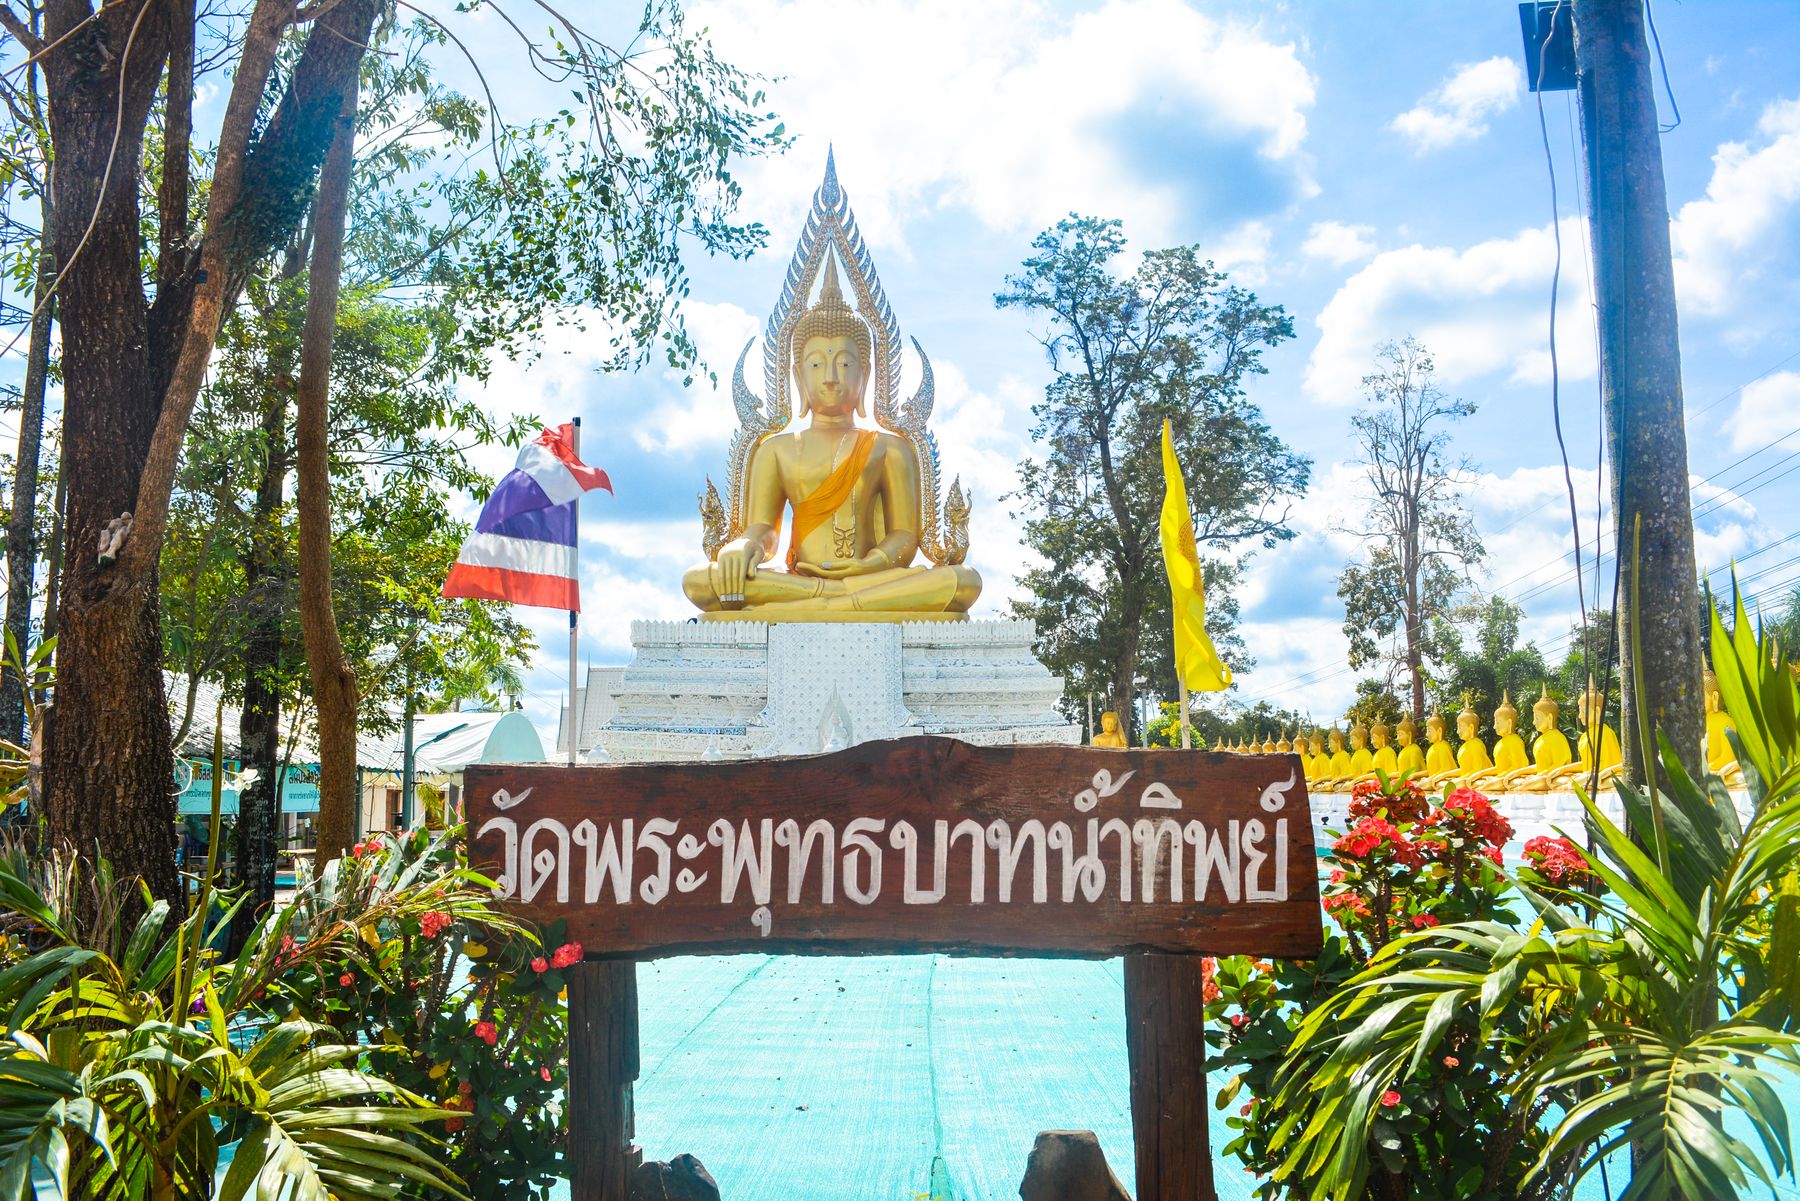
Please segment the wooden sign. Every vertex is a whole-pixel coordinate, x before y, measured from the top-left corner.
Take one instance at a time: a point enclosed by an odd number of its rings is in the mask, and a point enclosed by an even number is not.
[[[569,935],[595,956],[641,958],[700,952],[855,953],[901,951],[1101,957],[1144,951],[1309,958],[1321,948],[1317,870],[1305,782],[1297,756],[1039,746],[982,748],[940,737],[914,737],[810,757],[707,763],[587,766],[471,766],[465,774],[473,862],[496,878],[501,896],[537,921],[567,918]]]

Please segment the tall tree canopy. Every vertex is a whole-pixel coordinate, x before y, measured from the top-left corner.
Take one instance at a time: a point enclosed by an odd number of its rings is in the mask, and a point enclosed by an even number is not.
[[[1020,579],[1030,599],[1015,603],[1015,612],[1036,622],[1040,656],[1068,681],[1071,698],[1090,692],[1107,696],[1129,732],[1139,676],[1164,696],[1174,694],[1168,582],[1161,564],[1158,523],[1164,493],[1159,434],[1167,418],[1183,465],[1197,542],[1221,554],[1204,559],[1209,632],[1229,663],[1247,667],[1241,641],[1233,635],[1237,609],[1230,592],[1246,550],[1290,539],[1289,508],[1307,487],[1311,464],[1275,436],[1246,392],[1247,379],[1265,372],[1261,353],[1294,335],[1291,317],[1229,282],[1194,245],[1149,251],[1128,271],[1124,230],[1119,221],[1071,215],[1034,239],[1034,253],[996,298],[998,307],[1022,309],[1044,322],[1040,337],[1054,375],[1034,413],[1033,436],[1047,453],[1021,464],[1018,492],[1026,542],[1044,561]]]
[[[1351,420],[1369,488],[1364,524],[1352,531],[1368,548],[1366,560],[1346,567],[1339,580],[1352,668],[1384,664],[1390,683],[1403,677],[1415,721],[1425,716],[1428,663],[1441,662],[1450,648],[1439,636],[1439,618],[1449,615],[1465,589],[1469,570],[1484,558],[1484,548],[1462,501],[1464,463],[1448,457],[1451,424],[1475,412],[1474,403],[1449,397],[1434,383],[1435,362],[1425,347],[1410,338],[1378,348],[1376,370],[1362,381],[1369,404]]]
[[[42,0],[41,17],[17,0],[0,4],[0,23],[42,67],[55,180],[51,235],[64,359],[66,525],[57,691],[46,760],[49,836],[141,870],[155,894],[174,900],[172,757],[161,675],[160,558],[181,451],[219,332],[252,277],[306,230],[319,172],[346,113],[354,113],[369,50],[396,29],[381,0],[257,0],[221,22],[198,21],[194,0]],[[781,144],[750,79],[715,57],[705,39],[688,33],[675,0],[652,0],[631,43],[616,48],[558,14],[545,42],[523,42],[516,57],[572,90],[578,105],[559,119],[513,127],[483,113],[492,165],[460,172],[465,154],[413,170],[444,199],[450,218],[418,261],[449,273],[469,296],[468,358],[493,344],[521,350],[542,321],[596,312],[614,339],[616,363],[641,362],[659,342],[677,364],[694,361],[677,309],[686,287],[680,243],[740,254],[761,242],[761,228],[733,223],[732,160]],[[228,67],[231,81],[217,135],[203,139],[194,128],[196,64]]]

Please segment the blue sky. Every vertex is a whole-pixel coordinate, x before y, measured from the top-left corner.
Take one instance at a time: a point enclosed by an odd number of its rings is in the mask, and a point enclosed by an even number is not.
[[[1477,586],[1525,599],[1528,632],[1557,659],[1577,610],[1562,472],[1550,424],[1549,317],[1553,209],[1535,99],[1526,91],[1515,5],[1508,3],[1224,4],[1152,0],[1060,5],[727,0],[693,8],[728,57],[773,77],[772,102],[800,143],[784,158],[747,167],[744,214],[772,228],[771,249],[748,263],[697,263],[691,317],[708,358],[724,372],[769,311],[829,142],[903,330],[923,341],[938,373],[938,434],[947,471],[974,483],[973,556],[988,585],[976,615],[1000,613],[1025,560],[1005,500],[1048,369],[1026,318],[993,309],[992,297],[1038,231],[1069,210],[1121,217],[1136,248],[1197,241],[1240,281],[1294,314],[1298,337],[1271,356],[1252,392],[1281,436],[1316,462],[1292,544],[1253,557],[1242,595],[1245,639],[1258,665],[1238,677],[1237,694],[1332,715],[1353,695],[1335,581],[1358,541],[1334,530],[1361,511],[1347,429],[1375,343],[1414,334],[1436,353],[1441,384],[1480,406],[1455,437],[1471,464],[1470,501],[1491,553]],[[1800,526],[1800,476],[1783,457],[1800,450],[1800,138],[1800,4],[1716,2],[1660,5],[1656,13],[1681,124],[1662,138],[1675,236],[1700,557],[1708,569],[1760,550]],[[720,467],[733,420],[725,396],[654,370],[627,379],[591,375],[599,350],[570,335],[528,371],[504,366],[488,389],[495,403],[550,415],[583,414],[588,458],[612,471],[618,495],[589,504],[584,528],[585,660],[625,663],[632,617],[685,617],[678,572],[700,555],[693,495]],[[1566,429],[1589,545],[1595,523],[1598,403],[1573,100],[1544,97],[1564,245],[1557,340]],[[561,617],[523,613],[543,635],[528,705],[549,724],[564,683]],[[1754,592],[1800,577],[1786,545],[1744,562]]]
[[[1287,4],[1162,0],[1053,4],[1022,0],[697,0],[689,10],[727,58],[770,77],[771,102],[799,142],[785,157],[743,165],[743,215],[771,228],[770,248],[750,261],[696,260],[688,317],[710,364],[723,375],[772,307],[829,144],[901,326],[931,354],[938,385],[937,431],[946,468],[974,491],[971,561],[988,582],[976,616],[1002,613],[1026,558],[1006,501],[1049,370],[1025,315],[995,310],[992,299],[1037,232],[1071,210],[1121,218],[1136,249],[1196,241],[1238,281],[1294,315],[1298,337],[1273,353],[1252,391],[1278,433],[1316,463],[1294,543],[1251,559],[1243,590],[1243,633],[1257,666],[1240,674],[1235,693],[1333,716],[1353,694],[1335,579],[1360,542],[1338,531],[1362,510],[1348,427],[1375,344],[1413,334],[1435,351],[1442,385],[1480,405],[1455,438],[1471,463],[1470,502],[1491,554],[1475,583],[1525,601],[1528,633],[1557,658],[1576,611],[1562,473],[1551,428],[1547,344],[1554,219],[1564,235],[1558,337],[1566,430],[1588,538],[1594,529],[1598,407],[1573,105],[1567,93],[1543,98],[1560,201],[1554,216],[1535,100],[1525,89],[1516,7],[1510,0],[1337,0]],[[1675,245],[1701,565],[1714,570],[1740,556],[1752,593],[1800,579],[1796,544],[1770,545],[1800,527],[1800,66],[1800,4],[1787,0],[1662,0],[1655,9],[1681,124],[1662,138]],[[734,418],[725,393],[654,367],[632,376],[599,375],[600,337],[559,329],[532,365],[500,363],[481,396],[495,410],[584,419],[584,458],[610,471],[618,493],[584,506],[582,659],[597,665],[627,662],[631,619],[687,617],[678,577],[701,556],[695,493],[721,473]],[[481,57],[508,120],[563,107],[567,93],[532,76],[493,13],[459,14],[443,14]],[[519,610],[543,645],[528,674],[527,710],[550,733],[566,686],[566,620],[560,613]],[[497,446],[480,458],[497,475],[513,456]]]

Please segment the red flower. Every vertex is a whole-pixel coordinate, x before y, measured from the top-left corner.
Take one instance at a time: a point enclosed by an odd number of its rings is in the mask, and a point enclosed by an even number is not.
[[[584,952],[580,943],[570,942],[559,947],[553,954],[551,960],[551,966],[560,969],[569,967],[581,961]]]
[[[1434,927],[1440,924],[1439,920],[1436,916],[1429,913],[1421,913],[1413,917],[1412,923],[1415,928],[1422,929]]]
[[[470,1083],[466,1081],[459,1081],[457,1088],[460,1097],[468,1097],[472,1092],[472,1087]]]
[[[1384,1092],[1379,1102],[1383,1107],[1390,1108],[1397,1106],[1401,1100],[1401,1095],[1396,1091],[1391,1089]]]
[[[546,1066],[540,1068],[540,1076],[543,1081],[547,1083],[552,1082],[552,1074],[550,1069]]]
[[[465,1124],[465,1119],[458,1117],[445,1120],[445,1129],[447,1133],[456,1133],[462,1130]]]
[[[366,848],[366,844],[362,842],[357,842],[351,848],[353,857],[361,857],[364,853]]]
[[[350,987],[356,982],[353,974],[349,972],[345,972],[337,979],[340,985],[346,987]]]
[[[485,1042],[490,1046],[494,1046],[497,1042],[498,1034],[497,1028],[492,1022],[484,1020],[476,1023],[474,1030],[475,1036]]]
[[[1254,1106],[1254,1102],[1243,1104],[1239,1111],[1240,1116],[1247,1116],[1252,1113]]]
[[[1496,810],[1487,797],[1473,789],[1461,788],[1450,793],[1438,814],[1433,815],[1449,827],[1453,834],[1466,838],[1478,838],[1493,847],[1503,846],[1513,835],[1513,828],[1510,822]]]
[[[549,961],[543,957],[539,956],[531,960],[530,967],[533,972],[541,974],[549,969]]]
[[[421,916],[420,920],[423,935],[428,938],[435,938],[454,921],[450,914],[440,911],[430,911]]]
[[[1455,1068],[1460,1066],[1460,1060],[1454,1056],[1444,1056],[1442,1062],[1446,1068]]]
[[[1428,810],[1429,804],[1422,790],[1412,781],[1394,785],[1385,791],[1376,779],[1368,779],[1355,784],[1348,811],[1351,818],[1380,817],[1396,822],[1414,823],[1420,820]]]
[[[1586,883],[1591,877],[1588,862],[1579,848],[1567,838],[1539,836],[1526,842],[1523,856],[1549,883],[1574,887]]]
[[[1237,1028],[1241,1028],[1247,1024],[1249,1020],[1248,1015],[1241,1013],[1230,1016],[1230,1021],[1233,1026]]]

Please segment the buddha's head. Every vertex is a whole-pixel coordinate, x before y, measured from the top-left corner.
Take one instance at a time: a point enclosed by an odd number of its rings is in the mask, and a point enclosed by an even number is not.
[[[1413,745],[1416,741],[1417,729],[1416,724],[1410,716],[1403,716],[1397,724],[1395,731],[1395,738],[1398,745],[1403,748]]]
[[[1578,703],[1578,710],[1583,728],[1592,731],[1600,724],[1603,705],[1603,696],[1596,683],[1594,677],[1590,674],[1587,687],[1580,696]]]
[[[1280,737],[1275,744],[1275,749],[1277,753],[1289,753],[1293,748],[1285,730],[1283,730]]]
[[[1553,699],[1548,696],[1547,683],[1543,686],[1540,698],[1533,704],[1533,724],[1536,731],[1541,734],[1547,734],[1556,728],[1559,714],[1559,707]]]
[[[1465,706],[1457,718],[1457,727],[1459,739],[1463,741],[1468,741],[1474,739],[1478,736],[1481,726],[1479,716],[1473,709],[1469,700],[1465,697]]]
[[[1502,704],[1494,712],[1494,727],[1497,734],[1502,737],[1510,736],[1516,733],[1518,716],[1518,711],[1511,701],[1509,690],[1504,690]]]
[[[1308,740],[1310,752],[1315,756],[1323,753],[1325,745],[1325,734],[1323,730],[1315,728],[1311,733]]]
[[[1103,733],[1111,735],[1119,733],[1119,719],[1116,713],[1107,710],[1100,715],[1101,728]]]
[[[1350,731],[1350,740],[1352,747],[1358,750],[1366,749],[1368,740],[1368,728],[1359,720],[1352,727]]]
[[[865,415],[865,393],[873,358],[872,341],[868,326],[846,305],[840,289],[834,254],[828,253],[819,301],[797,321],[792,337],[793,367],[799,398],[799,415],[804,416],[809,412],[825,416]]]
[[[1334,755],[1344,750],[1344,736],[1334,725],[1327,735],[1330,749]]]
[[[1434,743],[1445,741],[1446,723],[1441,713],[1435,711],[1427,717],[1426,726],[1428,741]]]
[[[1388,747],[1390,742],[1390,736],[1389,727],[1383,722],[1377,721],[1371,728],[1370,735],[1373,746],[1377,749],[1382,749]]]
[[[1722,698],[1720,693],[1718,680],[1714,671],[1710,667],[1705,670],[1703,678],[1704,682],[1703,692],[1705,713],[1711,714],[1720,712],[1722,708]]]

